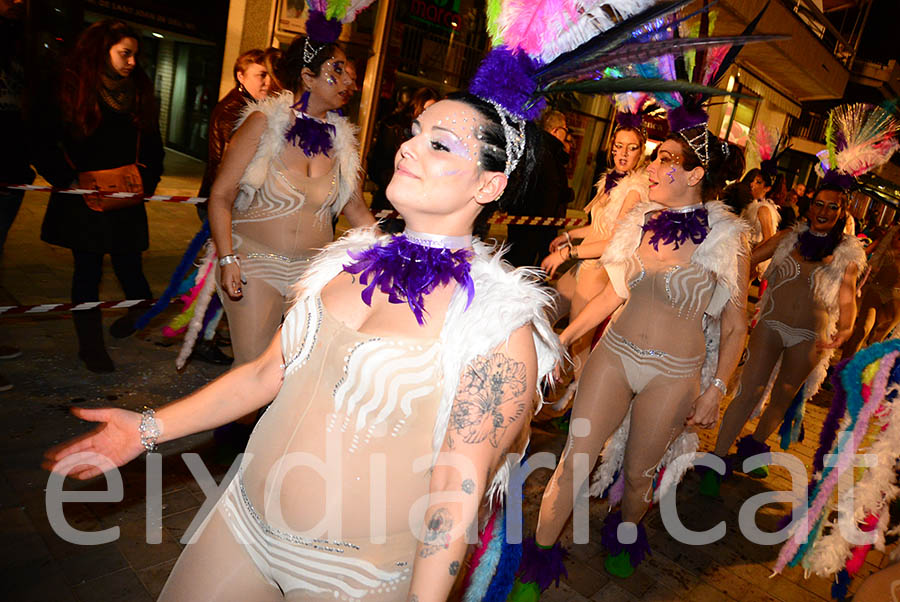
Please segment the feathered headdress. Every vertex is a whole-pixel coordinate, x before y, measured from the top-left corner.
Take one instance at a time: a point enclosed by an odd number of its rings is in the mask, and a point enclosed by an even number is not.
[[[780,35],[752,35],[768,7],[768,1],[754,19],[750,21],[740,35],[730,37],[734,42],[689,49],[681,55],[668,55],[657,58],[656,63],[662,77],[672,80],[686,79],[698,86],[705,87],[713,86],[722,79],[735,60],[742,46],[748,42],[771,41],[786,38]],[[691,148],[704,166],[708,165],[710,140],[715,137],[707,130],[708,116],[704,106],[710,96],[727,93],[712,87],[712,92],[704,90],[697,91],[677,92],[663,98],[657,97],[657,101],[666,108],[670,131],[679,134]],[[707,38],[715,22],[715,13],[699,11],[678,21],[679,28],[669,27],[675,41],[696,37]],[[714,37],[710,40],[727,40],[728,37]],[[727,155],[727,145],[722,149]]]
[[[306,24],[307,37],[304,48],[304,64],[309,64],[325,45],[336,42],[340,35],[343,24],[352,22],[358,14],[372,4],[374,0],[308,0],[309,14]]]
[[[760,122],[754,129],[751,134],[751,138],[750,142],[760,160],[760,169],[767,177],[774,178],[777,174],[777,163],[780,156],[789,148],[788,137],[782,134],[779,130],[767,127]]]
[[[900,126],[895,118],[883,108],[861,103],[838,106],[829,113],[826,131],[826,149],[816,154],[820,161],[815,170],[826,184],[833,184],[848,190],[858,177],[887,162],[900,145],[896,139]]]
[[[710,38],[676,38],[663,32],[679,22],[670,17],[692,0],[676,0],[660,3],[655,0],[487,0],[487,27],[493,46],[470,83],[469,91],[487,100],[498,108],[507,138],[508,173],[513,170],[520,157],[514,152],[524,146],[524,120],[536,119],[546,105],[543,96],[564,91],[609,94],[632,92],[679,92],[697,94],[720,94],[724,92],[705,85],[682,80],[657,78],[656,74],[642,72],[643,64],[665,54],[679,54],[691,49],[743,44],[751,40],[745,36]]]
[[[642,92],[628,92],[615,95],[616,115],[615,119],[618,126],[633,128],[639,130],[643,130],[643,110],[645,106],[650,99],[650,95]]]

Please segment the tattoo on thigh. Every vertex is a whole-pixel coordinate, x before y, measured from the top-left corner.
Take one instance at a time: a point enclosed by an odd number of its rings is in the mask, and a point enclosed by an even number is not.
[[[419,602],[419,599],[417,595],[413,593],[409,599],[409,602]]]
[[[498,447],[506,429],[524,414],[526,403],[522,396],[526,389],[526,370],[524,362],[518,362],[499,352],[487,357],[482,356],[475,359],[467,368],[460,382],[450,419],[448,431],[448,444],[453,448],[456,435],[466,443],[477,444],[487,440],[494,448]]]
[[[449,567],[449,573],[452,577],[453,576],[457,575],[459,569],[460,563],[457,561],[452,561]]]
[[[472,494],[475,489],[475,485],[473,479],[466,479],[462,482],[461,486],[463,491],[467,494]]]
[[[428,522],[424,538],[423,544],[419,553],[420,557],[425,558],[444,550],[448,549],[451,541],[450,534],[453,524],[453,520],[448,510],[444,508],[439,508],[432,515]]]

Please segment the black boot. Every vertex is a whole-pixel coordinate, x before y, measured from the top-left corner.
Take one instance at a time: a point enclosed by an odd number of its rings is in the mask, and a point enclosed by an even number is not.
[[[135,324],[145,311],[144,307],[132,307],[127,310],[127,314],[114,321],[110,326],[109,331],[111,336],[119,339],[126,338],[136,331]]]
[[[97,373],[109,373],[115,370],[114,364],[106,351],[103,338],[101,314],[99,308],[73,312],[73,318],[79,345],[79,357],[85,364],[88,370]]]

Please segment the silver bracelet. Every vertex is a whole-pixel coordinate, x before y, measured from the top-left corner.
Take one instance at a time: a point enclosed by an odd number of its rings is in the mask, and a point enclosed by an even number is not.
[[[146,407],[142,414],[141,422],[138,428],[140,435],[141,443],[148,452],[152,452],[156,449],[158,437],[162,434],[158,423],[155,418],[155,410]]]
[[[229,254],[219,258],[218,263],[219,267],[223,267],[226,265],[234,263],[239,263],[237,256],[233,254]]]
[[[567,245],[571,246],[572,244],[571,236],[570,235],[568,231],[564,231],[564,233],[567,243]]]
[[[714,378],[710,384],[719,390],[724,397],[727,393],[727,385],[722,379],[718,378]]]

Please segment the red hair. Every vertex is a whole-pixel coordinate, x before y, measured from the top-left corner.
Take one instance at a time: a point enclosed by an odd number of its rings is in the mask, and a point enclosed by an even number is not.
[[[133,28],[121,21],[109,19],[93,24],[80,35],[62,73],[60,98],[64,121],[72,125],[78,134],[88,136],[100,125],[101,115],[99,100],[99,91],[101,84],[101,75],[109,66],[109,50],[124,38],[132,38],[139,42],[140,36]],[[156,118],[156,107],[152,83],[138,63],[129,75],[135,82],[136,94],[133,115],[135,123],[142,130],[148,128]]]

